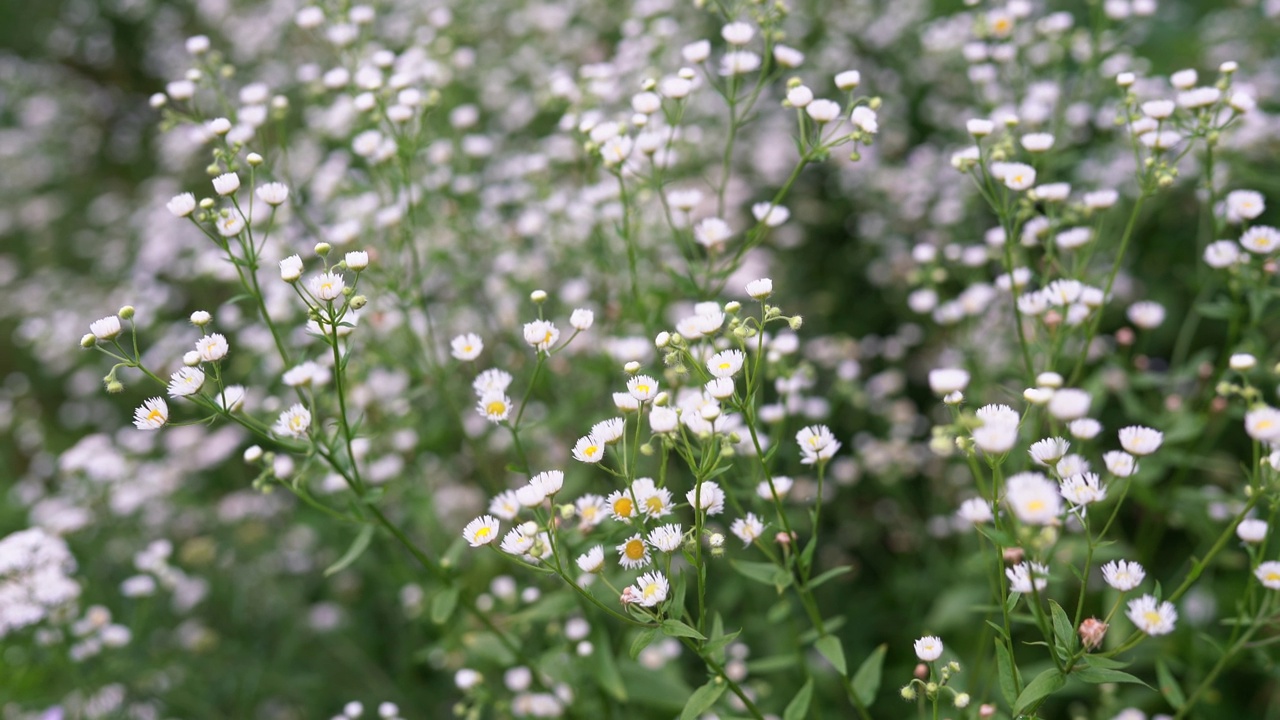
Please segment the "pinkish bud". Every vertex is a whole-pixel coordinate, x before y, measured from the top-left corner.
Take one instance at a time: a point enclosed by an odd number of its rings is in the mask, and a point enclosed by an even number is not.
[[[1105,636],[1109,626],[1096,618],[1091,617],[1082,621],[1078,629],[1078,632],[1085,647],[1092,650],[1098,648],[1101,644]]]
[[[918,679],[924,680],[928,678],[930,671],[928,666],[924,663],[918,663],[914,670],[914,676]]]

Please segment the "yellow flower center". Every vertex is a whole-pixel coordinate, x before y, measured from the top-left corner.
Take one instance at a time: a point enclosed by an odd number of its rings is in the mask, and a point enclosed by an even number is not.
[[[732,367],[731,363],[727,362],[723,362],[719,364],[719,369],[723,370],[727,370],[731,368]]]
[[[1143,616],[1149,625],[1155,625],[1160,622],[1161,618],[1159,613],[1153,610],[1146,611]]]
[[[620,517],[629,517],[633,511],[633,504],[630,498],[620,498],[614,502],[613,507],[614,513]]]
[[[632,560],[640,560],[645,555],[645,547],[643,541],[636,539],[628,540],[625,546],[624,553],[626,557]]]
[[[491,401],[486,407],[486,412],[490,415],[501,415],[505,410],[505,403],[501,401]]]
[[[651,582],[645,586],[643,594],[646,598],[651,597],[657,594],[660,590],[659,584]]]
[[[147,414],[147,420],[150,421],[163,420],[164,416],[162,412],[158,408],[154,408]]]
[[[663,509],[664,505],[662,498],[656,495],[655,495],[645,499],[645,505],[649,511],[654,512],[660,511]]]
[[[1266,574],[1265,580],[1268,582],[1280,582],[1280,572],[1273,571]]]
[[[594,445],[590,445],[585,448],[583,452],[584,456],[588,457],[592,457],[598,454],[599,450],[598,446]]]
[[[475,533],[475,538],[477,541],[487,539],[491,534],[491,529],[487,526],[481,526]]]
[[[1037,512],[1045,509],[1046,505],[1044,501],[1040,500],[1033,500],[1027,503],[1027,510],[1033,512]]]
[[[649,392],[649,386],[645,384],[637,384],[635,387],[636,392],[643,394]]]
[[[1006,18],[998,18],[993,26],[996,33],[1001,34],[1007,33],[1011,28],[1012,22]]]

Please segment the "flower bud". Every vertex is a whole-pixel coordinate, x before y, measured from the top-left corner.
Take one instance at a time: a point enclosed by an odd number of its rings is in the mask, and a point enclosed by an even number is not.
[[[118,310],[117,315],[123,320],[131,320],[134,316],[135,312],[135,308],[129,305],[125,305]]]
[[[368,301],[367,297],[363,295],[355,295],[350,300],[349,305],[354,310],[359,310],[367,305]]]
[[[624,366],[624,371],[629,374],[633,375],[639,371],[641,367],[639,363],[635,361],[628,361]]]
[[[546,301],[548,296],[546,292],[539,289],[540,290],[535,290],[530,293],[530,300],[536,304],[541,304]]]
[[[319,242],[314,247],[314,252],[321,257],[326,257],[331,250],[331,245],[326,242]]]
[[[251,166],[256,167],[262,164],[264,161],[263,157],[259,154],[255,152],[250,152],[246,158],[246,162]]]
[[[80,346],[85,349],[90,349],[96,345],[97,339],[91,332],[83,336],[80,342]]]

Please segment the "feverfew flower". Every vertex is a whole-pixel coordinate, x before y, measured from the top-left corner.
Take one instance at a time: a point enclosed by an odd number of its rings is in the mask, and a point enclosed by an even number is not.
[[[719,75],[724,76],[742,75],[755,71],[760,67],[761,59],[759,55],[750,51],[733,51],[725,53],[722,57]]]
[[[265,203],[274,207],[283,204],[288,198],[289,190],[287,186],[281,183],[275,182],[271,182],[258,187],[255,193],[258,199]]]
[[[628,587],[629,595],[633,602],[646,607],[655,607],[666,599],[669,592],[669,582],[661,572],[651,572],[641,575],[633,586]]]
[[[738,518],[731,524],[730,529],[733,534],[744,543],[744,547],[750,546],[763,532],[764,526],[760,519],[753,513],[748,513],[745,518]]]
[[[742,351],[735,349],[730,349],[715,354],[707,361],[707,368],[711,375],[717,378],[729,378],[736,374],[741,368],[746,358]]]
[[[841,109],[839,103],[825,99],[819,99],[811,102],[805,108],[806,113],[818,124],[826,124],[837,118],[840,114]]]
[[[850,118],[851,123],[860,130],[868,134],[874,134],[878,133],[878,124],[877,115],[875,111],[865,106],[858,106],[852,110]]]
[[[560,333],[553,323],[543,320],[538,320],[525,324],[523,330],[524,339],[531,346],[540,351],[549,352],[558,340]]]
[[[619,562],[625,569],[634,569],[646,566],[652,561],[646,544],[639,533],[637,533],[615,547],[619,555]]]
[[[194,211],[197,205],[195,197],[192,193],[182,193],[174,197],[166,203],[167,209],[176,217],[187,217]]]
[[[470,521],[463,530],[463,536],[471,547],[478,547],[492,543],[498,536],[500,529],[500,522],[490,515],[484,515]]]
[[[1250,252],[1257,254],[1270,254],[1280,247],[1280,230],[1267,226],[1256,226],[1246,230],[1240,239],[1240,245]]]
[[[1065,477],[1060,484],[1061,496],[1076,506],[1081,506],[1104,500],[1106,496],[1106,488],[1100,484],[1099,476],[1095,473],[1081,473]]]
[[[281,278],[286,282],[292,283],[296,281],[301,277],[303,269],[303,262],[299,255],[295,254],[284,259],[279,262]]]
[[[762,300],[767,298],[772,294],[773,290],[772,280],[768,278],[762,278],[749,282],[746,286],[746,291],[749,296],[757,300]]]
[[[935,394],[944,396],[956,392],[964,392],[970,380],[970,374],[963,369],[939,368],[930,371],[928,377],[930,388]]]
[[[599,573],[603,568],[604,561],[603,546],[597,544],[578,557],[576,561],[578,566],[583,572],[590,573]]]
[[[99,340],[109,340],[118,336],[122,331],[122,326],[119,317],[112,315],[90,323],[90,332]]]
[[[1163,440],[1163,434],[1155,429],[1142,426],[1131,426],[1120,429],[1119,434],[1119,439],[1124,450],[1133,455],[1138,456],[1150,455],[1158,450]]]
[[[199,355],[201,360],[205,362],[214,362],[220,360],[226,356],[229,350],[228,344],[224,336],[218,333],[213,333],[197,340],[195,344],[196,351]]]
[[[1245,430],[1250,437],[1261,442],[1275,443],[1280,441],[1280,410],[1267,406],[1260,406],[1246,412],[1245,419]]]
[[[1280,590],[1280,562],[1274,561],[1267,561],[1259,564],[1255,571],[1255,575],[1262,584],[1269,589]]]
[[[705,510],[708,515],[717,515],[723,512],[725,500],[725,494],[715,481],[705,481],[687,492],[686,499],[691,506]]]
[[[1139,563],[1122,560],[1107,562],[1102,568],[1104,579],[1108,585],[1122,592],[1126,592],[1135,588],[1142,583],[1145,577],[1145,570]]]
[[[995,518],[990,505],[987,501],[980,498],[970,498],[962,502],[957,512],[959,518],[969,523],[976,524],[980,524],[990,522]]]
[[[627,389],[629,394],[635,399],[642,402],[650,400],[654,398],[658,392],[658,382],[651,377],[646,375],[641,375],[631,378],[627,383]]]
[[[1047,586],[1048,569],[1045,565],[1033,562],[1025,563],[1018,564],[1011,568],[1006,569],[1006,575],[1010,582],[1011,591],[1026,594],[1042,590]]]
[[[1055,522],[1062,511],[1060,494],[1057,486],[1039,473],[1025,472],[1011,476],[1006,483],[1005,501],[1021,522],[1037,525],[1047,525]]]
[[[136,409],[134,415],[134,424],[138,429],[147,430],[155,430],[164,426],[168,419],[169,415],[167,404],[163,398],[155,397],[144,401],[143,405]]]
[[[580,462],[589,463],[598,463],[603,459],[604,453],[604,444],[590,434],[581,438],[576,442],[572,452],[573,457]]]
[[[1036,178],[1036,172],[1031,166],[1020,163],[1005,163],[998,175],[994,166],[991,171],[1010,189],[1017,191],[1026,190],[1034,186]]]
[[[841,443],[835,439],[829,428],[824,425],[807,426],[797,433],[796,440],[800,447],[802,454],[802,464],[810,465],[830,459],[840,449]]]
[[[1154,636],[1167,634],[1173,632],[1177,617],[1177,612],[1173,604],[1167,601],[1159,602],[1150,594],[1129,601],[1127,615],[1137,628],[1149,635]]]
[[[1104,462],[1110,472],[1118,477],[1128,477],[1136,473],[1138,469],[1138,464],[1135,458],[1127,452],[1119,451],[1109,451],[1103,455]]]
[[[454,337],[451,342],[451,353],[454,358],[465,361],[473,360],[480,355],[483,350],[484,346],[482,339],[477,335],[473,333],[468,333]]]
[[[1268,523],[1264,520],[1253,518],[1249,518],[1240,521],[1236,528],[1236,532],[1238,536],[1243,542],[1253,544],[1261,543],[1266,537],[1268,529]]]
[[[513,379],[509,373],[497,368],[490,368],[480,373],[473,382],[473,389],[478,396],[496,392],[500,393],[506,391]]]
[[[1066,454],[1070,447],[1069,441],[1059,437],[1053,437],[1040,440],[1032,444],[1029,449],[1029,453],[1035,462],[1042,465],[1052,466],[1056,464],[1058,460]]]
[[[168,389],[168,394],[174,398],[192,395],[200,390],[205,380],[205,374],[199,368],[191,367],[184,367],[171,374],[171,379]]]
[[[491,422],[496,424],[508,419],[512,404],[510,398],[500,391],[483,394],[479,399],[477,405],[477,412]]]
[[[325,272],[314,277],[309,281],[308,286],[313,296],[322,301],[331,301],[341,296],[346,287],[344,278],[340,274]]]
[[[306,435],[311,423],[311,412],[301,403],[296,403],[281,414],[272,430],[278,435],[301,438]]]
[[[359,272],[367,268],[369,263],[369,256],[367,251],[351,251],[344,254],[344,263],[351,271]]]
[[[212,181],[215,190],[219,195],[226,196],[234,193],[240,188],[240,179],[236,173],[227,173],[215,177]]]
[[[679,415],[675,410],[665,407],[654,407],[651,412],[649,418],[651,431],[656,434],[661,434],[673,432],[678,428],[679,422]]]
[[[612,418],[599,422],[593,425],[589,434],[590,435],[606,445],[615,443],[622,438],[625,430],[625,420],[622,418]]]
[[[590,309],[578,308],[572,312],[569,323],[575,330],[584,331],[588,329],[593,325],[594,319],[594,314]]]
[[[938,659],[941,655],[944,649],[942,641],[937,636],[926,636],[919,639],[914,642],[914,649],[917,656],[921,661],[927,662],[931,662]]]
[[[683,536],[680,524],[670,524],[657,527],[650,532],[646,540],[649,545],[662,552],[671,553],[679,549],[683,541]]]

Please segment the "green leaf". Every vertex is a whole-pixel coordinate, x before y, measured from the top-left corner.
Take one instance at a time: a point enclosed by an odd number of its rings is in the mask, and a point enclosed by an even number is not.
[[[1127,683],[1140,684],[1150,688],[1144,681],[1128,673],[1118,670],[1093,667],[1083,667],[1071,675],[1089,684],[1114,683]]]
[[[754,562],[733,560],[729,563],[738,573],[751,580],[775,587],[780,593],[792,583],[792,575],[784,569],[770,563]]]
[[[1021,684],[1017,669],[1013,662],[1007,646],[998,637],[995,641],[1000,688],[1005,700],[1012,706],[1017,698]]]
[[[721,663],[724,661],[723,654],[725,647],[736,639],[740,635],[741,631],[740,629],[731,633],[722,635],[720,637],[711,639],[703,645],[704,652],[711,654],[716,661]]]
[[[865,707],[872,705],[881,683],[883,665],[887,651],[887,644],[882,644],[875,649],[861,664],[851,680],[852,688],[854,693]]]
[[[713,706],[728,686],[718,678],[713,679],[693,692],[686,703],[680,716],[680,720],[695,720],[704,712]]]
[[[601,625],[594,634],[594,642],[596,650],[588,663],[591,667],[597,684],[607,693],[619,702],[626,702],[628,698],[625,684],[619,672],[608,638]]]
[[[844,678],[848,676],[846,661],[841,641],[835,635],[827,635],[818,639],[815,643],[815,647],[823,657],[827,659]]]
[[[806,544],[800,556],[799,567],[807,569],[803,572],[808,575],[808,569],[812,569],[812,559],[816,550],[817,542],[817,536],[815,533]]]
[[[1081,661],[1086,665],[1092,667],[1108,669],[1121,669],[1127,667],[1130,663],[1125,661],[1121,661],[1094,655],[1085,655]]]
[[[1013,704],[1015,716],[1022,713],[1033,705],[1060,689],[1066,684],[1066,678],[1055,668],[1049,668],[1036,677],[1026,686]]]
[[[1181,710],[1186,703],[1185,697],[1180,687],[1163,658],[1157,657],[1156,662],[1156,674],[1160,692],[1175,710]]]
[[[813,693],[813,679],[809,678],[785,708],[783,716],[783,720],[801,720],[807,716]]]
[[[1078,639],[1071,620],[1063,608],[1055,601],[1050,598],[1049,603],[1051,610],[1052,620],[1054,633],[1064,652],[1064,658],[1070,656],[1074,651],[1078,643]]]
[[[431,621],[436,624],[443,624],[447,622],[456,607],[460,590],[455,586],[450,586],[436,594],[433,599],[430,614]]]
[[[847,565],[834,568],[824,572],[815,578],[809,581],[806,586],[808,590],[812,590],[832,579],[838,576],[852,571],[853,567]]]
[[[748,661],[747,666],[749,673],[753,675],[758,675],[776,672],[794,670],[796,662],[796,657],[794,653],[787,653],[776,655]]]
[[[656,628],[644,628],[637,633],[631,645],[629,653],[633,660],[637,658],[641,651],[651,643],[655,638],[658,632]]]
[[[337,561],[326,569],[323,574],[327,577],[339,572],[349,566],[362,555],[369,545],[373,535],[374,525],[364,525],[344,555]]]
[[[676,619],[667,619],[662,622],[661,629],[664,634],[673,637],[686,637],[701,640],[706,640],[706,637],[692,627]]]
[[[1018,546],[1017,540],[1008,532],[991,527],[986,527],[977,523],[974,527],[979,533],[986,537],[1001,548]]]

